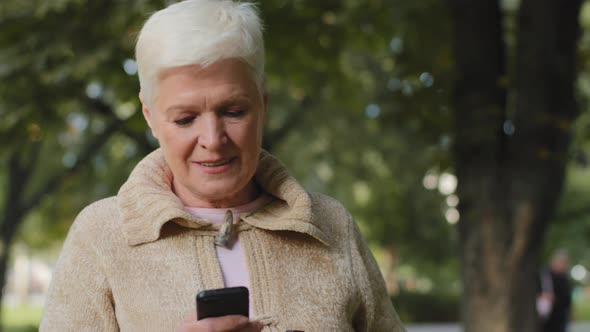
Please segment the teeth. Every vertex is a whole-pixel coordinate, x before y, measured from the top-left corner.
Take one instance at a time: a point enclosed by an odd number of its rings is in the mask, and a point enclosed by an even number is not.
[[[228,160],[224,160],[222,161],[221,161],[213,163],[208,163],[204,162],[200,163],[202,165],[208,167],[213,167],[223,165],[228,163],[230,161]]]

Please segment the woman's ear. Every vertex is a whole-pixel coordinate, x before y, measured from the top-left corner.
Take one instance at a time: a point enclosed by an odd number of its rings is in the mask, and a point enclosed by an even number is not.
[[[152,135],[157,139],[158,139],[157,132],[154,127],[153,122],[152,116],[153,116],[152,112],[147,106],[143,99],[143,98],[140,92],[139,97],[142,107],[142,113],[146,121],[152,132]]]

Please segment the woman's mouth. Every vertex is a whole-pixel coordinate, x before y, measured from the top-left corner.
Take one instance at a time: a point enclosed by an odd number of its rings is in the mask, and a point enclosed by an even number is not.
[[[208,174],[219,174],[224,173],[228,171],[233,167],[236,157],[226,159],[218,160],[210,160],[195,162],[202,171]]]
[[[230,163],[232,159],[225,159],[227,160],[214,161],[202,162],[198,162],[198,164],[199,164],[206,167],[215,167],[223,165]]]

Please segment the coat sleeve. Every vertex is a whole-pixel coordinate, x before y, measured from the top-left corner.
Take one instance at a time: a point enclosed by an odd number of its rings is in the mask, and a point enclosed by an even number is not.
[[[355,314],[353,322],[355,331],[379,331],[406,332],[393,306],[386,289],[384,280],[377,264],[370,250],[357,225],[351,217],[352,239],[351,254],[355,281],[361,298],[360,305]]]
[[[113,298],[101,263],[100,256],[92,242],[93,234],[85,225],[84,210],[72,225],[55,268],[40,328],[40,332],[58,331],[62,332],[69,331],[119,331],[115,315]]]

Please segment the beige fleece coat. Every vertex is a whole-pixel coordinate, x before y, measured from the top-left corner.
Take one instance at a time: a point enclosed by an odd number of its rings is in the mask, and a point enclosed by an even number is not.
[[[218,227],[185,211],[181,202],[171,191],[172,175],[159,149],[139,163],[117,195],[94,203],[80,213],[70,230],[57,264],[40,331],[173,331],[195,307],[195,295],[202,290],[224,287],[213,241]],[[376,263],[350,214],[339,202],[324,195],[307,193],[289,174],[277,159],[263,151],[255,178],[258,184],[275,198],[272,202],[252,214],[242,217],[238,229],[250,276],[250,306],[254,316],[265,323],[264,331],[284,331],[288,329],[311,331],[404,331],[387,294],[382,277]]]

